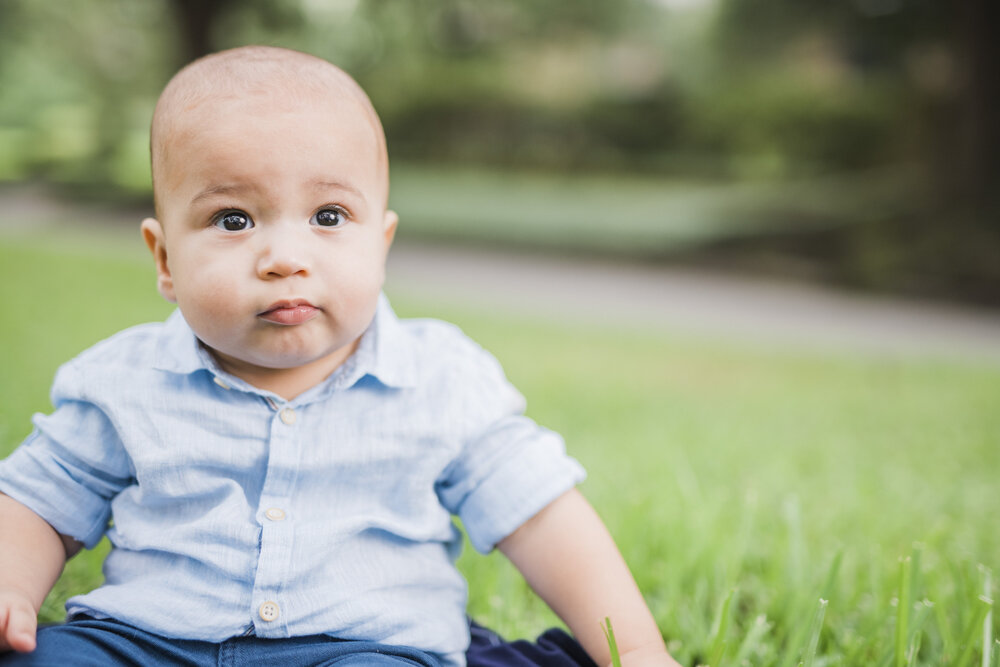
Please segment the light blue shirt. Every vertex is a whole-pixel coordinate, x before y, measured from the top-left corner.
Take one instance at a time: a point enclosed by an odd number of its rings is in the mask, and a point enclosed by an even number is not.
[[[93,547],[105,533],[114,546],[105,563],[105,585],[68,601],[67,613],[114,618],[165,636],[214,641],[249,633],[269,638],[322,634],[410,646],[438,654],[447,665],[462,665],[468,641],[465,582],[453,566],[462,538],[451,517],[457,514],[474,548],[485,553],[541,509],[584,478],[582,467],[566,455],[561,438],[523,416],[524,399],[506,380],[496,360],[451,325],[431,320],[398,321],[384,297],[355,354],[328,379],[289,402],[221,371],[177,311],[164,323],[136,326],[99,343],[59,369],[52,390],[54,414],[34,416],[34,432],[0,467],[0,490],[34,510],[58,531]]]

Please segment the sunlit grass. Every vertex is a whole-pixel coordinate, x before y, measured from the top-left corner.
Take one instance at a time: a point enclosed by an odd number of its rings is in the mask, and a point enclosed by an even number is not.
[[[1000,391],[1000,371],[941,361],[901,361],[703,342],[662,336],[575,330],[489,313],[485,308],[434,311],[462,323],[467,331],[499,355],[512,379],[528,396],[531,415],[566,435],[571,450],[592,472],[583,487],[616,536],[677,656],[684,664],[705,663],[714,655],[721,664],[784,665],[812,664],[890,665],[898,654],[896,625],[903,619],[904,653],[919,642],[920,651],[910,664],[952,664],[967,649],[978,655],[965,630],[976,625],[975,646],[981,645],[983,577],[978,564],[995,571],[1000,563],[1000,513],[992,511],[1000,499],[1000,412],[995,407]],[[472,594],[473,611],[514,635],[554,620],[542,606],[530,601],[501,560],[470,556],[461,562],[473,581],[492,581]],[[899,610],[899,557],[911,558],[909,603]]]
[[[623,333],[609,327],[582,328],[530,319],[480,306],[447,306],[430,296],[393,300],[399,314],[441,316],[456,322],[501,359],[511,379],[527,397],[531,416],[565,435],[569,449],[591,473],[582,487],[616,536],[677,659],[684,665],[989,665],[999,660],[990,577],[1000,566],[1000,368],[938,360],[896,360],[704,341],[652,332]],[[52,374],[60,363],[104,336],[131,324],[164,317],[171,309],[155,294],[151,264],[141,255],[64,244],[58,251],[29,240],[0,240],[0,289],[5,307],[0,318],[0,453],[11,449],[28,433],[30,413],[49,409],[47,396]],[[556,621],[498,554],[483,558],[467,550],[459,562],[471,585],[470,613],[507,636],[533,636]],[[100,582],[100,551],[73,559],[42,617],[55,620],[65,596]],[[997,656],[983,663],[984,645]]]

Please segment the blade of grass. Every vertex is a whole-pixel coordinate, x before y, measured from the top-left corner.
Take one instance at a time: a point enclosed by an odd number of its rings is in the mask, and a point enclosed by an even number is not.
[[[913,616],[913,620],[910,626],[907,653],[907,665],[914,665],[922,643],[923,637],[923,628],[927,620],[934,605],[930,600],[923,600],[916,604],[916,612]]]
[[[602,627],[607,640],[611,657],[613,667],[621,667],[621,663],[620,656],[611,621],[609,617],[604,618],[604,624]]]
[[[922,588],[922,573],[921,569],[922,555],[924,544],[916,541],[912,546],[910,557],[911,561],[911,575],[909,591],[909,599],[911,604],[915,601],[919,600],[923,597]],[[912,607],[909,613],[913,613]]]
[[[808,641],[809,626],[803,623],[799,623],[792,632],[789,633],[790,638],[787,644],[782,650],[784,657],[780,664],[780,667],[792,667],[799,664],[799,658],[802,656]],[[803,607],[791,617],[797,620],[803,618],[809,612]]]
[[[947,652],[949,648],[956,645],[955,634],[952,626],[952,622],[947,613],[947,610],[943,604],[934,605],[935,626],[941,638],[941,642]]]
[[[803,575],[806,556],[806,550],[802,527],[802,513],[800,500],[796,494],[790,494],[785,500],[782,506],[783,515],[788,532],[787,575],[791,584],[800,589],[803,582]]]
[[[832,560],[820,595],[821,599],[829,600],[833,598],[834,589],[841,564],[843,555],[843,549],[839,549]]]
[[[727,647],[727,642],[726,637],[729,624],[731,604],[737,592],[737,589],[732,589],[723,602],[715,622],[713,629],[713,639],[711,648],[709,654],[709,664],[713,667],[718,667]]]
[[[757,503],[756,494],[752,491],[747,493],[743,505],[740,527],[732,547],[729,551],[729,556],[727,560],[727,579],[729,587],[735,587],[739,581],[746,559],[753,533],[754,523],[754,516],[756,512]]]
[[[911,558],[900,558],[899,584],[897,600],[897,612],[895,646],[895,667],[905,667],[910,606],[911,566]]]
[[[808,643],[808,638],[811,627],[800,623],[795,630],[789,633],[790,638],[784,650],[784,657],[779,667],[791,667],[800,663],[796,662],[797,658],[803,655]],[[843,553],[841,549],[834,556],[828,569],[821,592],[820,599],[829,600],[833,591],[842,561]],[[812,604],[808,599],[801,599],[802,604],[796,603],[797,610],[793,612],[792,618],[803,618],[808,614]]]
[[[958,660],[954,663],[960,667],[971,664],[973,650],[977,643],[974,639],[987,615],[992,608],[992,600],[983,596],[979,596],[973,610],[972,617],[963,634],[961,642],[958,646],[963,648],[962,652]]]
[[[766,615],[762,614],[756,617],[753,625],[742,641],[733,660],[733,664],[741,665],[747,662],[751,654],[755,652],[760,646],[764,637],[773,626],[767,622]]]
[[[916,667],[916,658],[920,650],[923,635],[918,633],[910,645],[908,652],[907,667]]]
[[[817,647],[826,612],[828,601],[820,597],[819,606],[814,616],[810,630],[810,634],[805,654],[802,661],[803,667],[812,667],[814,660]]]
[[[991,657],[990,655],[993,642],[992,639],[992,603],[990,609],[987,613],[983,623],[982,663],[982,667],[990,667]],[[984,581],[984,597],[992,602],[991,579],[991,570],[980,564],[980,568],[983,573]]]

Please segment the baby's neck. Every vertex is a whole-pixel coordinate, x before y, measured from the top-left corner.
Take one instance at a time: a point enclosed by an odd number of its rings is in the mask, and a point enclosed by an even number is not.
[[[354,343],[331,354],[303,365],[287,368],[270,368],[258,366],[221,354],[214,350],[210,350],[220,367],[228,373],[243,380],[256,388],[273,393],[287,401],[291,401],[298,396],[321,383],[346,361],[358,346],[358,340]]]

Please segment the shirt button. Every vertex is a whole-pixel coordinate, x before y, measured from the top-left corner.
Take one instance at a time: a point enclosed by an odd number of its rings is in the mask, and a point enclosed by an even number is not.
[[[280,521],[286,519],[286,512],[279,508],[270,508],[265,511],[265,515],[269,520],[276,521]]]
[[[293,408],[287,407],[281,410],[279,414],[280,418],[283,423],[287,425],[291,425],[295,423],[296,419],[296,414]]]
[[[232,388],[223,380],[217,376],[213,376],[214,382],[220,387],[226,390],[230,390]]]
[[[267,601],[260,606],[259,611],[260,618],[264,621],[269,622],[276,620],[278,618],[280,611],[278,606],[275,602]]]

